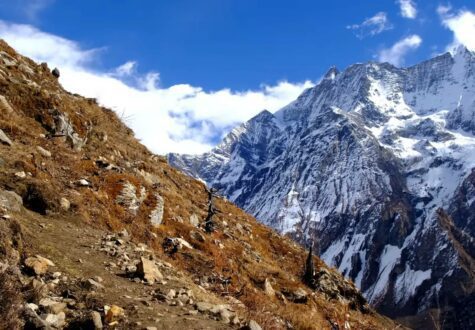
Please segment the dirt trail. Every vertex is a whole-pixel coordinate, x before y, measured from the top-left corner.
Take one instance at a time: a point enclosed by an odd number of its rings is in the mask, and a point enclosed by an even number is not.
[[[211,319],[204,314],[190,315],[190,311],[195,309],[191,306],[169,306],[168,304],[151,299],[154,290],[158,289],[163,292],[173,289],[177,290],[184,287],[192,289],[198,298],[206,297],[208,301],[215,303],[221,302],[210,293],[202,290],[187,278],[180,276],[180,272],[165,284],[159,284],[149,285],[135,282],[121,274],[119,270],[112,272],[105,267],[115,261],[105,253],[98,250],[97,246],[103,236],[108,233],[90,227],[67,218],[40,217],[33,213],[26,211],[23,217],[17,218],[23,227],[26,242],[30,247],[30,254],[39,254],[53,261],[56,265],[51,271],[58,271],[70,278],[93,278],[98,276],[103,279],[104,290],[97,293],[107,305],[118,305],[125,309],[127,317],[127,323],[121,326],[128,329],[141,329],[151,325],[161,329],[232,329],[233,327]]]

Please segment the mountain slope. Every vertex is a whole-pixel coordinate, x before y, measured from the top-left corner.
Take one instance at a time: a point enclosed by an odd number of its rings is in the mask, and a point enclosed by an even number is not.
[[[472,214],[475,206],[473,196],[474,184],[472,171],[475,167],[475,54],[462,47],[453,54],[448,53],[408,68],[398,68],[386,63],[355,64],[341,72],[332,67],[318,85],[305,91],[293,102],[274,114],[265,111],[232,131],[218,146],[208,153],[198,156],[172,154],[168,157],[170,164],[222,191],[224,195],[263,222],[303,243],[313,238],[318,242],[322,259],[335,266],[346,276],[352,278],[368,299],[383,312],[393,316],[409,316],[434,308],[447,311],[461,300],[474,295],[473,240],[475,233]]]
[[[131,329],[155,326],[161,329],[235,329],[249,325],[252,318],[265,329],[312,329],[329,328],[332,322],[342,323],[347,320],[358,329],[380,329],[396,327],[392,321],[372,311],[354,285],[314,256],[316,290],[305,286],[301,279],[307,252],[288,239],[280,236],[229,202],[219,197],[211,198],[204,184],[170,167],[163,158],[152,154],[134,138],[132,131],[124,125],[113,111],[100,107],[94,100],[71,94],[64,90],[46,64],[39,65],[17,53],[0,40],[0,328],[50,328],[89,329],[99,322],[110,328]],[[209,217],[209,209],[214,210],[214,230],[208,231],[204,220]]]

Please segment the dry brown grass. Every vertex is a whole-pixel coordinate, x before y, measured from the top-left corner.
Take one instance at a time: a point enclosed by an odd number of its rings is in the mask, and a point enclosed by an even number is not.
[[[21,284],[11,268],[10,268],[5,271],[0,273],[0,329],[21,329],[22,327],[21,315],[22,301]]]

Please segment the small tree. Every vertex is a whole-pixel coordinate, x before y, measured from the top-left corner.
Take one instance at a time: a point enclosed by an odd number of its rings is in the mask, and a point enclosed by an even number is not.
[[[209,233],[214,232],[215,228],[215,224],[214,223],[213,218],[217,211],[214,205],[214,199],[216,190],[212,188],[207,190],[208,194],[208,212],[207,216],[205,220],[205,231]]]
[[[314,281],[315,273],[315,268],[313,258],[313,240],[309,246],[309,250],[305,265],[305,270],[303,279],[305,284],[311,288],[315,288],[315,279]]]

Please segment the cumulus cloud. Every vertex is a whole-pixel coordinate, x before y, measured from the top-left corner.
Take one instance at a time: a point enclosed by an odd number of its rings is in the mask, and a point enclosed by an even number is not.
[[[130,61],[106,73],[92,69],[94,61],[102,53],[99,49],[84,50],[76,42],[41,31],[29,25],[19,25],[0,21],[0,37],[4,39],[21,53],[34,59],[39,62],[46,61],[51,67],[56,66],[62,71],[60,81],[67,90],[97,99],[99,103],[116,111],[135,132],[137,137],[154,152],[162,154],[170,152],[189,153],[201,153],[210,149],[225,132],[240,123],[247,120],[264,109],[275,111],[293,100],[306,88],[312,87],[313,83],[309,81],[295,84],[283,81],[273,86],[262,85],[258,90],[236,91],[226,89],[207,91],[200,87],[184,84],[167,87],[159,87],[159,73],[151,72],[140,76],[137,72],[137,62]]]
[[[472,51],[475,51],[475,13],[468,10],[461,10],[453,14],[452,8],[449,6],[438,6],[437,11],[440,16],[443,26],[444,26],[453,32],[453,39],[452,43],[447,46],[447,50],[452,50],[459,45],[463,45]]]
[[[394,44],[392,47],[385,49],[381,50],[378,55],[378,60],[382,62],[388,62],[396,66],[400,66],[404,64],[404,57],[409,51],[417,49],[422,43],[422,39],[417,35],[412,35],[402,39]]]
[[[399,4],[401,16],[405,18],[411,19],[415,19],[417,16],[417,11],[416,4],[411,0],[398,0],[397,3]]]
[[[354,31],[356,36],[361,39],[370,36],[374,36],[388,30],[392,29],[393,27],[388,18],[386,12],[379,12],[372,17],[365,19],[362,23],[358,24],[348,25],[346,28]]]

